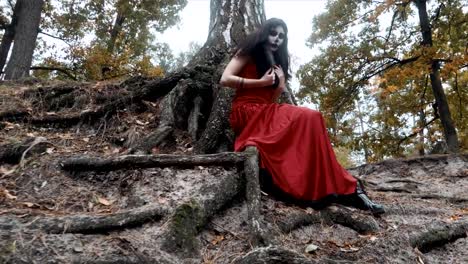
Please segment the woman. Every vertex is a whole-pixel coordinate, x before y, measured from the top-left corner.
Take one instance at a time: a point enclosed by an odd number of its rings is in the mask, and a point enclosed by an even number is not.
[[[384,212],[383,206],[371,202],[362,189],[360,183],[338,164],[329,140],[323,117],[319,112],[307,108],[284,104],[275,104],[276,100],[284,89],[286,82],[289,78],[289,64],[287,26],[281,19],[273,18],[266,21],[262,27],[247,37],[226,67],[220,81],[221,85],[236,88],[236,95],[233,101],[230,122],[233,129],[236,134],[235,151],[242,151],[247,146],[256,146],[260,155],[260,167],[266,169],[271,175],[273,184],[283,192],[297,200],[314,202],[323,200],[328,197],[340,196],[353,201],[356,207],[370,210],[377,215]]]

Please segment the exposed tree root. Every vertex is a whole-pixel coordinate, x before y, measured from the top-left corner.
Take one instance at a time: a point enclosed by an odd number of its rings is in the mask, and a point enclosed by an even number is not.
[[[0,164],[4,163],[15,164],[19,163],[23,159],[28,155],[41,153],[45,152],[47,147],[50,143],[47,142],[45,138],[39,137],[37,138],[30,138],[20,143],[14,143],[0,146]]]
[[[410,242],[411,246],[419,249],[420,251],[425,253],[436,247],[443,245],[456,240],[456,239],[461,238],[467,237],[468,227],[468,222],[465,221],[460,223],[442,224],[432,227],[430,227],[423,231],[412,235],[410,238]]]
[[[159,205],[149,205],[138,208],[116,213],[105,215],[77,215],[57,217],[39,217],[26,224],[20,223],[17,218],[5,217],[0,217],[0,226],[2,230],[29,229],[33,230],[37,229],[49,233],[97,233],[112,230],[125,228],[143,224],[149,221],[157,221],[169,213],[169,209],[166,208]]]
[[[308,259],[302,255],[296,252],[292,251],[279,247],[268,246],[270,247],[263,247],[257,248],[243,256],[234,260],[233,263],[238,264],[287,264],[308,264],[317,263]]]
[[[226,152],[225,153],[198,155],[178,155],[170,154],[148,155],[127,155],[115,157],[107,159],[84,157],[70,158],[59,162],[63,170],[72,172],[93,171],[110,171],[123,169],[142,168],[165,167],[173,166],[180,167],[209,166],[207,165],[234,165],[245,160],[245,153]]]
[[[217,97],[213,105],[213,109],[207,122],[206,127],[195,146],[195,151],[198,153],[213,153],[221,151],[230,151],[230,147],[226,145],[220,146],[219,142],[224,142],[232,147],[233,139],[233,133],[228,123],[231,103],[234,95],[234,90],[229,88],[221,88]]]
[[[248,218],[248,222],[250,230],[250,238],[252,246],[257,246],[261,245],[265,246],[271,244],[272,239],[264,225],[264,220],[260,213],[261,201],[261,195],[259,179],[258,153],[256,148],[252,146],[246,148],[247,157],[244,163],[244,171],[246,179],[246,198]]]
[[[368,233],[375,232],[379,230],[379,226],[376,220],[372,216],[365,215],[358,213],[354,213],[349,209],[342,206],[330,206],[320,212],[321,216],[334,222],[347,227],[351,228],[356,231],[363,234]]]
[[[23,120],[28,117],[30,117],[30,114],[28,110],[26,109],[17,109],[13,110],[9,110],[1,112],[0,113],[0,121],[19,121]]]
[[[151,153],[152,148],[153,148],[159,145],[172,133],[174,129],[170,126],[159,126],[156,130],[138,142],[135,146],[130,149],[129,148],[129,153]]]
[[[407,196],[409,196],[413,198],[428,199],[435,199],[446,200],[452,203],[461,203],[468,202],[468,198],[463,197],[459,197],[442,195],[434,194],[430,193],[424,194],[426,193],[421,193],[419,194],[407,194]]]
[[[370,216],[361,214],[341,206],[329,206],[327,208],[311,213],[305,211],[296,213],[292,215],[289,215],[279,222],[277,224],[281,231],[288,233],[300,227],[323,222],[329,224],[334,223],[342,225],[350,228],[361,234],[376,232],[379,230],[378,224],[374,218]]]
[[[168,229],[162,235],[163,249],[169,252],[186,257],[193,257],[199,254],[199,250],[200,246],[197,237],[196,237],[203,227],[208,223],[209,219],[222,209],[232,202],[233,198],[239,195],[244,187],[243,183],[243,179],[239,173],[230,173],[232,174],[223,175],[219,181],[208,183],[199,190],[196,195],[176,208],[169,220]]]

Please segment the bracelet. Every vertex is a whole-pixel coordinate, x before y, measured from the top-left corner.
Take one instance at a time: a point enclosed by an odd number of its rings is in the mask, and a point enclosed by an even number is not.
[[[243,89],[244,87],[244,78],[241,77],[241,83],[240,88]]]

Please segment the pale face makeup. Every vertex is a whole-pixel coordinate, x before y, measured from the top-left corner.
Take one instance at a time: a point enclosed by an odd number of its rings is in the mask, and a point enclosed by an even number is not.
[[[282,45],[286,36],[284,30],[282,26],[276,26],[278,27],[271,28],[268,37],[268,45],[271,49],[273,51],[277,51],[280,45],[281,46]]]

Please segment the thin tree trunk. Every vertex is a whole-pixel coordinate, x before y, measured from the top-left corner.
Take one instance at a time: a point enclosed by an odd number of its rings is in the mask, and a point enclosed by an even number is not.
[[[430,77],[432,90],[437,104],[441,122],[444,130],[444,135],[448,148],[449,152],[457,153],[459,149],[459,146],[457,134],[451,115],[446,96],[443,89],[440,74],[440,63],[436,60],[432,60]],[[422,42],[422,46],[433,47],[432,36],[432,31],[427,11],[426,0],[416,0],[415,3],[418,9],[421,31],[423,40]]]
[[[0,72],[3,72],[3,68],[4,68],[9,51],[10,51],[11,45],[14,39],[15,32],[15,28],[17,24],[17,17],[20,7],[21,1],[17,1],[14,8],[12,16],[11,23],[6,26],[4,36],[3,34],[2,40],[0,46]]]
[[[29,71],[32,63],[32,59],[35,47],[40,21],[42,10],[44,4],[44,0],[18,0],[20,6],[18,14],[18,22],[15,28],[15,40],[11,56],[5,71],[5,79],[18,79],[26,77],[29,77]]]
[[[119,9],[118,13],[113,26],[110,37],[108,45],[108,50],[109,54],[113,54],[118,36],[120,33],[122,29],[123,24],[126,18],[122,13],[123,13],[121,9]]]

